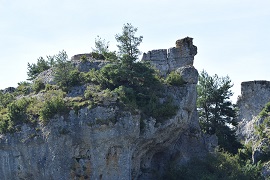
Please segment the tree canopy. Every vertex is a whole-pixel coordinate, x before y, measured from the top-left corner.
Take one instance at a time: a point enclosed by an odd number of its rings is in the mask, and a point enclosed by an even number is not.
[[[116,34],[115,38],[119,44],[117,46],[121,55],[123,55],[125,54],[136,60],[140,54],[139,48],[138,47],[142,41],[143,37],[143,36],[136,37],[135,34],[137,32],[137,28],[134,27],[129,23],[126,24],[125,23],[122,29],[122,34]]]
[[[240,143],[236,139],[235,132],[235,128],[237,124],[236,119],[237,112],[235,107],[230,100],[230,98],[233,94],[231,90],[230,90],[232,86],[230,78],[228,76],[224,77],[218,77],[218,75],[210,76],[206,71],[202,71],[199,77],[199,82],[197,87],[198,95],[197,105],[199,114],[199,119],[202,129],[205,133],[212,134],[216,134],[219,142],[219,146],[225,150],[235,154],[240,146]]]

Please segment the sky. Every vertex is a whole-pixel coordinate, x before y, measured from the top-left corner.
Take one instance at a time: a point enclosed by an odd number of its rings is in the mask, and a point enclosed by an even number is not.
[[[137,34],[144,37],[140,49],[143,53],[155,49],[166,49],[175,46],[175,41],[188,36],[194,38],[193,43],[198,47],[198,53],[195,57],[194,65],[200,73],[204,68],[210,75],[229,76],[234,85],[232,89],[234,93],[232,100],[236,101],[237,96],[241,94],[241,81],[270,80],[270,63],[269,59],[270,37],[270,0],[248,0],[133,0],[63,0],[59,1],[53,0],[0,0],[0,90],[10,86],[16,87],[18,82],[27,80],[27,63],[35,63],[39,57],[56,54],[64,49],[70,57],[80,53],[89,53],[94,46],[94,42],[97,35],[110,42],[110,50],[117,50],[116,46],[115,35],[121,33],[123,24],[129,23],[138,28]]]

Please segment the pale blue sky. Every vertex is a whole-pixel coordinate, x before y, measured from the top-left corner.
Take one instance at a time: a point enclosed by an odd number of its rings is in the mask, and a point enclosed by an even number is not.
[[[194,38],[194,43],[198,48],[198,53],[195,57],[195,66],[200,72],[203,68],[211,75],[216,74],[223,76],[229,75],[234,85],[233,90],[235,94],[234,101],[240,93],[240,85],[241,81],[260,80],[270,80],[269,62],[270,34],[270,0],[264,0],[253,1],[249,0],[143,0],[114,0],[110,1],[100,0],[63,0],[59,1],[53,0],[0,0],[0,51],[1,55],[0,62],[0,89],[10,86],[17,86],[18,82],[27,80],[27,62],[34,63],[39,56],[53,55],[64,49],[70,57],[75,54],[90,52],[94,44],[95,37],[98,35],[110,42],[110,48],[116,50],[114,35],[120,32],[124,23],[129,23],[138,28],[138,35],[145,36],[140,48],[143,53],[153,49],[161,49],[173,47],[176,40],[188,36]]]

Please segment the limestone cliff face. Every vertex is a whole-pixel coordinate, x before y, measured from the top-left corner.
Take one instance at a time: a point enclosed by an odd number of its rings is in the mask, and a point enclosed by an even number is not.
[[[201,156],[211,148],[208,143],[211,139],[203,138],[199,127],[196,109],[196,85],[198,78],[198,72],[193,66],[193,60],[196,53],[196,48],[193,44],[191,38],[187,38],[177,41],[177,48],[170,48],[168,55],[166,50],[156,50],[148,52],[143,59],[149,61],[153,64],[165,75],[172,70],[175,70],[182,75],[186,84],[181,87],[168,86],[165,92],[172,95],[175,103],[179,106],[179,110],[175,116],[161,124],[152,118],[141,120],[140,112],[136,111],[132,112],[123,111],[113,103],[99,106],[92,109],[85,108],[80,110],[77,115],[73,110],[65,117],[56,117],[49,122],[46,126],[39,125],[34,128],[27,125],[22,126],[21,131],[13,134],[0,135],[0,177],[4,180],[29,180],[33,179],[46,180],[51,179],[55,180],[80,179],[106,179],[110,180],[119,179],[155,179],[164,172],[169,162],[179,163],[183,163],[187,161],[192,157]]]
[[[238,99],[237,104],[239,108],[239,123],[237,132],[239,139],[243,140],[246,144],[248,143],[252,145],[252,158],[254,163],[256,163],[260,160],[264,159],[264,154],[267,149],[270,149],[269,140],[270,139],[266,138],[261,139],[255,132],[256,131],[255,126],[261,124],[264,120],[258,116],[264,107],[270,100],[270,81],[250,81],[248,82],[243,82],[241,85],[241,95]],[[266,179],[270,179],[270,162],[263,163],[262,174]]]
[[[239,96],[237,104],[239,108],[239,124],[238,133],[240,138],[248,141],[248,140],[253,138],[254,136],[254,124],[256,120],[257,122],[257,117],[260,112],[264,107],[266,103],[270,101],[270,82],[268,81],[250,81],[246,82],[242,82],[241,87],[241,96]]]

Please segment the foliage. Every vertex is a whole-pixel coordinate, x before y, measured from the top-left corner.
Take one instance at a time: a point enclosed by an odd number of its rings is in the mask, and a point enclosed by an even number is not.
[[[97,77],[97,83],[100,84],[103,89],[107,88],[117,93],[120,101],[126,105],[131,108],[138,108],[142,111],[144,115],[153,117],[157,119],[157,121],[162,122],[163,120],[175,115],[178,108],[169,97],[163,97],[163,85],[158,77],[157,72],[152,69],[149,64],[138,62],[128,61],[129,55],[122,58],[127,58],[124,62],[123,60],[118,64],[109,64],[105,66],[99,71],[99,75]],[[163,98],[165,100],[162,102],[159,100]]]
[[[55,57],[56,63],[55,67],[53,70],[55,75],[54,78],[55,82],[61,87],[64,88],[68,88],[72,86],[70,79],[71,80],[73,70],[75,70],[75,69],[72,65],[70,61],[68,61],[68,57],[65,51],[60,51]]]
[[[270,131],[270,113],[269,115],[270,109],[270,102],[268,102],[259,114],[258,121],[255,126],[255,134],[256,134],[258,138],[257,140],[257,144],[261,144],[262,145],[261,149],[261,153],[262,153],[259,159],[264,162],[270,160],[270,151],[269,147]]]
[[[36,93],[40,92],[41,90],[45,89],[45,85],[42,81],[41,79],[36,79],[38,80],[35,80],[32,86],[32,88],[35,92]]]
[[[95,48],[92,48],[92,51],[98,54],[103,54],[109,52],[108,47],[109,49],[109,42],[105,42],[107,41],[104,39],[102,40],[100,36],[97,36],[95,39]]]
[[[223,77],[219,78],[217,75],[209,76],[206,71],[202,71],[199,78],[199,83],[197,87],[198,95],[197,104],[199,115],[199,119],[202,130],[206,133],[211,134],[216,134],[218,138],[219,146],[225,150],[233,153],[237,153],[237,149],[242,146],[237,140],[235,134],[235,126],[237,125],[236,120],[236,109],[229,99],[232,95],[230,88],[233,86],[229,77]]]
[[[172,71],[167,77],[165,81],[166,83],[174,86],[181,86],[185,83],[182,78],[180,74],[174,71]]]
[[[27,71],[28,78],[27,80],[33,80],[42,72],[48,69],[53,66],[55,62],[54,61],[54,57],[52,56],[47,56],[47,60],[46,61],[43,57],[39,57],[37,60],[37,61],[36,65],[35,63],[31,64],[29,62],[27,66],[28,72]]]
[[[27,108],[31,101],[30,99],[23,98],[18,100],[17,100],[8,105],[8,118],[15,124],[27,122],[28,118],[27,113]]]
[[[7,93],[3,94],[0,90],[0,109],[7,108],[7,105],[11,103],[11,102],[15,100],[14,95],[10,93]]]
[[[49,119],[54,117],[57,114],[61,115],[66,113],[68,110],[67,106],[63,98],[64,97],[59,96],[55,96],[50,99],[46,100],[43,106],[40,111],[40,117],[43,123],[47,123]]]
[[[260,117],[263,118],[268,117],[270,112],[270,102],[268,102],[263,109],[259,114]]]
[[[87,58],[86,55],[82,55],[80,58],[80,61],[84,63],[87,62]]]
[[[103,54],[100,54],[96,52],[92,52],[91,54],[94,59],[101,60],[105,60],[105,58]]]
[[[258,180],[263,179],[260,174],[261,168],[261,164],[252,164],[251,161],[247,161],[243,164],[239,159],[238,155],[231,155],[226,152],[218,152],[214,155],[209,154],[209,155],[203,159],[194,159],[189,162],[185,165],[179,167],[175,166],[171,166],[166,174],[163,179],[168,179],[172,180],[181,179],[186,180],[184,179],[193,180],[217,180],[215,179],[224,180],[233,180],[237,179],[254,180]]]
[[[143,36],[136,37],[135,34],[137,32],[137,28],[134,27],[129,23],[125,24],[124,24],[122,31],[122,34],[117,34],[115,37],[118,43],[120,43],[116,46],[119,48],[119,53],[122,55],[126,54],[127,55],[134,59],[137,59],[140,54],[138,47],[142,41],[143,37]]]
[[[60,88],[60,87],[56,85],[46,84],[45,86],[45,90],[46,92],[54,90],[59,90]]]
[[[80,72],[78,69],[75,69],[69,72],[69,83],[70,85],[68,86],[75,86],[80,84],[82,80],[81,81]]]
[[[92,48],[92,54],[93,58],[103,60],[116,61],[118,58],[115,51],[109,51],[109,41],[108,43],[105,39],[101,39],[100,35],[99,37],[98,35],[96,39],[95,37],[95,48]]]
[[[17,95],[26,95],[30,94],[31,90],[31,83],[30,83],[26,81],[23,81],[18,83],[18,87],[16,88],[15,93]]]
[[[73,97],[75,98],[68,99],[68,102],[67,103],[69,108],[75,111],[76,114],[78,114],[79,110],[83,108],[84,107],[92,107],[93,103],[92,101],[84,99],[85,98],[79,97]]]

